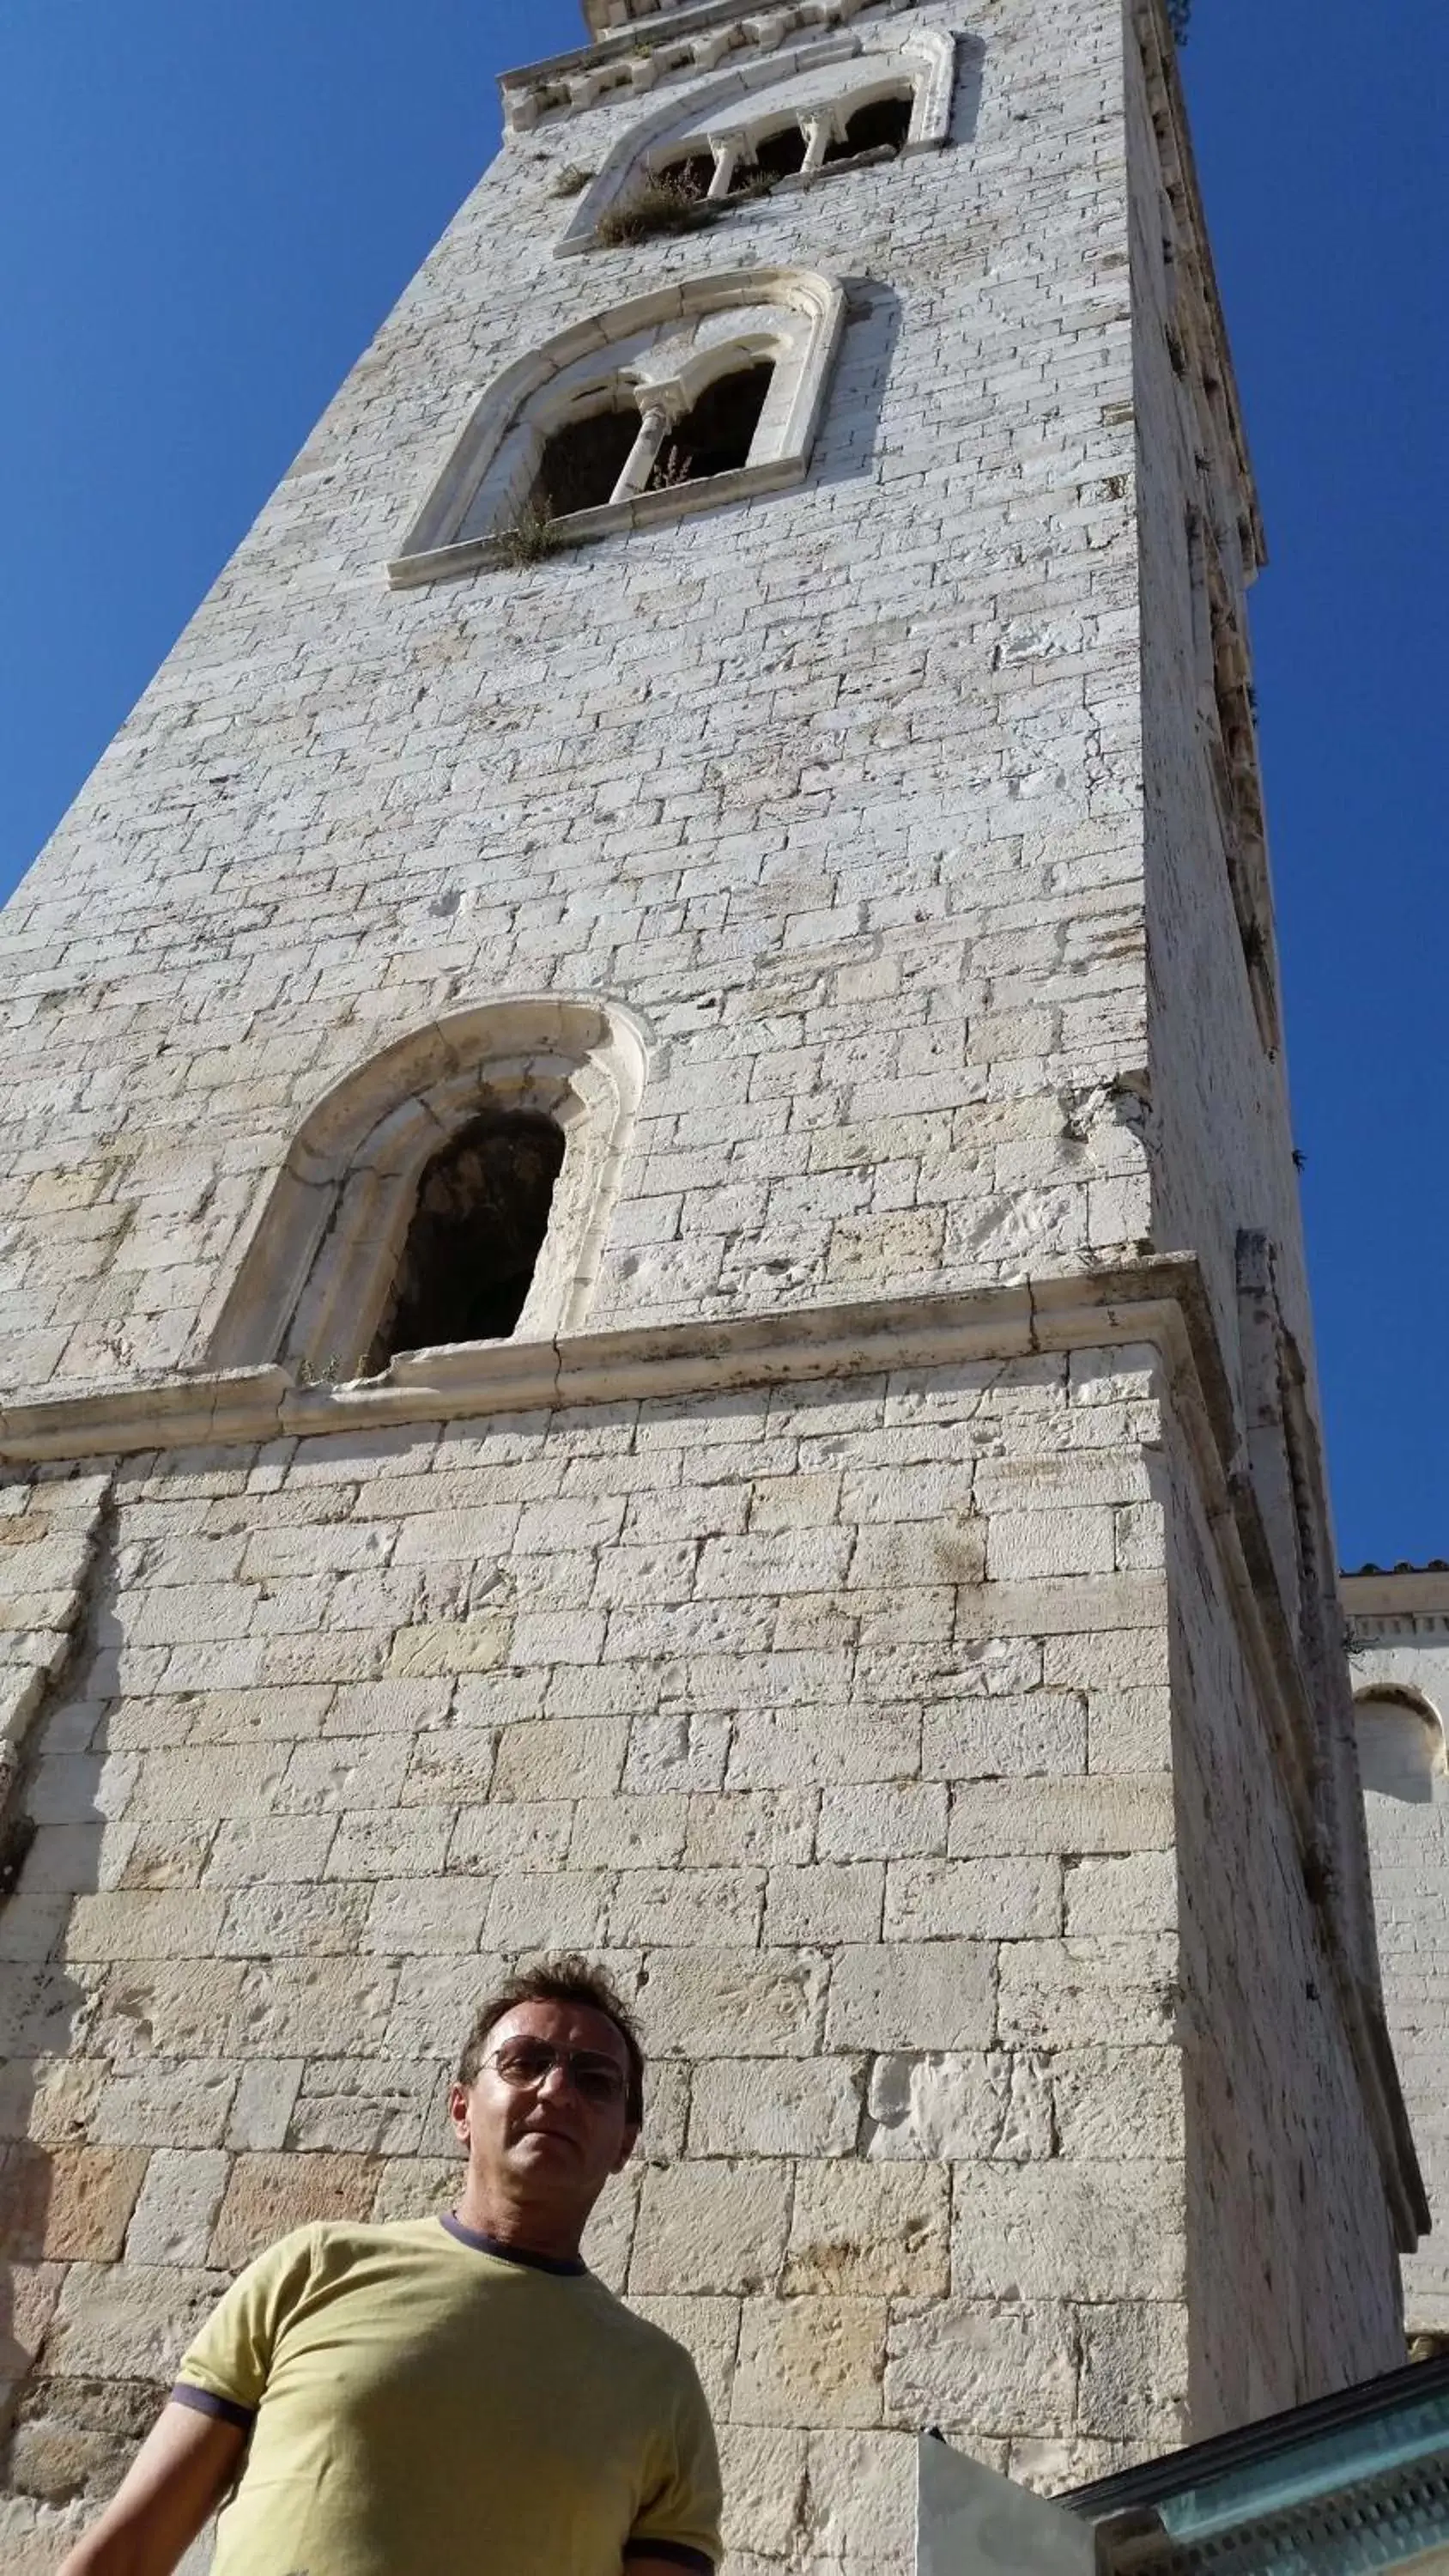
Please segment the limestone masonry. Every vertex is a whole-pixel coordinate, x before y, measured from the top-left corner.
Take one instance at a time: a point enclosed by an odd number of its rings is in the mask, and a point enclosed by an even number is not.
[[[8,2234],[6,2567],[39,2576],[119,2473],[193,2324],[253,2250],[304,2217],[414,2214],[451,2197],[443,2096],[462,2025],[501,1961],[565,1942],[601,1953],[639,2005],[654,2063],[645,2153],[602,2208],[591,2259],[696,2353],[723,2435],[732,2575],[895,2576],[912,2566],[912,2437],[933,2422],[994,2466],[1060,2486],[1390,2367],[1404,2354],[1397,2258],[1427,2219],[1383,2018],[1286,1104],[1243,604],[1263,546],[1165,21],[1154,0],[590,4],[591,45],[506,79],[503,150],[362,360],[3,917],[8,1022],[0,1087],[3,2203]],[[478,1271],[494,1321],[420,1324]]]

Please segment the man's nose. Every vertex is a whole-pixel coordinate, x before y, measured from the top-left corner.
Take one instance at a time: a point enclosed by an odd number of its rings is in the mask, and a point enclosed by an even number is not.
[[[566,2092],[573,2089],[572,2071],[565,2060],[555,2058],[546,2069],[536,2088],[540,2095],[562,2091]]]

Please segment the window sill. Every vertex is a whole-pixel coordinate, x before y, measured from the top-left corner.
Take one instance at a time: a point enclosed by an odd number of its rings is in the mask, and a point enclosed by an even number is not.
[[[805,462],[799,455],[765,460],[694,482],[641,494],[632,499],[570,514],[547,522],[548,547],[541,557],[638,528],[666,524],[738,501],[799,485],[804,480]],[[518,568],[505,533],[450,544],[394,559],[386,566],[388,586],[397,591],[486,570]]]
[[[834,178],[939,150],[945,138],[933,134],[898,146],[879,145],[843,160],[828,163],[816,171],[785,173],[757,190],[747,190],[714,201],[700,200],[700,220],[694,231],[709,232],[721,221],[782,196],[806,193]],[[644,236],[642,242],[623,245],[601,244],[596,228],[575,237],[566,236],[555,245],[554,257],[568,258],[616,246],[635,249],[675,237],[664,233]],[[713,212],[705,211],[712,202]]]

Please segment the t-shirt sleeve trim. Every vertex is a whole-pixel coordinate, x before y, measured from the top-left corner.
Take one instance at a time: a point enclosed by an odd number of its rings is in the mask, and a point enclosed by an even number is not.
[[[172,2401],[240,2428],[249,2431],[255,2422],[256,2410],[231,2399],[182,2380],[175,2384],[170,2393]]]
[[[695,2572],[695,2576],[715,2576],[715,2561],[708,2554],[690,2546],[661,2539],[639,2537],[627,2541],[622,2552],[624,2561],[649,2559],[663,2562]]]

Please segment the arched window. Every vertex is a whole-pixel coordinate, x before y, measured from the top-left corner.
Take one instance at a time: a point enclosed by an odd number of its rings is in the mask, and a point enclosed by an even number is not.
[[[642,1089],[646,1040],[633,1015],[593,1002],[546,998],[502,1002],[448,1014],[358,1067],[323,1098],[304,1121],[259,1213],[240,1265],[209,1325],[208,1360],[222,1368],[280,1360],[306,1375],[352,1377],[400,1363],[404,1354],[438,1344],[505,1337],[543,1338],[578,1326],[585,1312]]]
[[[562,524],[582,514],[624,504],[629,498],[747,469],[773,380],[775,360],[752,355],[751,341],[722,351],[722,371],[704,384],[691,402],[686,385],[666,404],[654,386],[624,386],[614,379],[599,397],[590,393],[546,435],[527,507],[547,525]]]
[[[478,403],[388,572],[395,588],[491,564],[516,562],[530,550],[639,525],[798,483],[806,470],[843,321],[844,297],[839,284],[806,270],[757,268],[674,285],[581,324],[509,368]]]
[[[530,496],[531,506],[548,521],[609,504],[639,440],[641,428],[640,412],[627,386],[609,384],[600,397],[588,395],[545,436],[537,475]]]
[[[854,160],[865,154],[895,156],[904,150],[909,139],[914,99],[912,90],[899,87],[867,97],[854,107],[846,106],[837,119],[837,131],[825,149],[825,165]]]
[[[686,150],[663,161],[657,174],[661,184],[689,205],[697,205],[708,197],[716,172],[716,155],[706,147]]]
[[[553,1193],[566,1146],[562,1129],[551,1118],[517,1111],[485,1114],[467,1124],[425,1165],[394,1284],[368,1361],[369,1373],[385,1368],[397,1354],[429,1346],[511,1336],[524,1310],[546,1236]]]
[[[783,178],[798,172],[805,163],[811,139],[800,117],[792,116],[756,130],[739,156],[743,171],[751,170],[767,178]]]
[[[1411,1689],[1381,1683],[1356,1698],[1355,1708],[1361,1777],[1364,1789],[1407,1802],[1428,1803],[1435,1795],[1435,1779],[1445,1773],[1445,1739],[1443,1726],[1427,1701]]]
[[[561,257],[688,227],[781,187],[806,186],[855,166],[938,149],[949,137],[959,41],[943,29],[880,30],[845,33],[737,65],[727,76],[694,85],[688,104],[663,105],[621,140],[575,205],[556,250]]]

